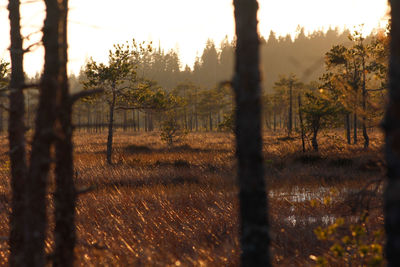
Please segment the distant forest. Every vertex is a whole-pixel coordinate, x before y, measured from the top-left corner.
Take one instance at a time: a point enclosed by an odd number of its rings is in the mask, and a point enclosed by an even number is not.
[[[263,86],[264,92],[271,93],[274,83],[278,80],[279,75],[292,73],[299,77],[302,82],[306,82],[318,79],[324,71],[324,55],[333,45],[351,43],[348,39],[350,32],[348,29],[341,32],[337,29],[330,29],[326,32],[320,31],[316,31],[310,34],[306,35],[303,27],[294,39],[289,35],[282,37],[277,37],[275,33],[271,31],[268,38],[261,37],[261,47],[263,82]],[[182,82],[191,82],[203,89],[210,89],[214,87],[222,81],[226,81],[232,78],[234,66],[234,41],[230,40],[226,37],[219,45],[215,44],[213,40],[208,40],[200,57],[196,58],[193,67],[186,66],[182,68],[179,56],[176,51],[172,50],[166,51],[161,47],[155,47],[142,56],[142,61],[138,70],[138,75],[155,81],[162,87],[166,89],[172,89]],[[78,91],[82,88],[79,82],[79,77],[71,76],[71,87],[72,91]]]
[[[118,129],[138,131],[168,130],[172,132],[179,128],[188,131],[209,131],[232,130],[234,105],[233,94],[230,86],[234,68],[235,41],[226,38],[218,45],[209,39],[200,57],[196,58],[193,67],[182,66],[177,52],[173,50],[165,51],[161,46],[156,47],[151,43],[138,43],[134,41],[116,45],[109,50],[109,63],[99,63],[90,59],[77,76],[72,74],[69,78],[71,91],[74,92],[101,87],[106,89],[106,93],[78,101],[74,107],[73,120],[78,129],[100,132],[107,130],[110,121]],[[331,29],[325,32],[319,31],[306,35],[303,28],[299,28],[297,36],[292,40],[292,36],[278,37],[272,31],[267,38],[261,37],[261,58],[264,128],[272,130],[285,130],[290,134],[292,130],[297,132],[304,127],[316,137],[319,129],[323,127],[323,123],[345,128],[347,141],[357,143],[358,137],[357,131],[362,127],[366,146],[368,146],[367,129],[375,127],[381,119],[386,91],[387,48],[385,44],[387,38],[385,32],[364,37],[355,31]],[[34,119],[31,115],[37,107],[37,90],[26,90],[26,124],[32,128]],[[325,103],[336,103],[335,109],[321,117],[321,121],[317,129],[311,125],[302,125],[299,112],[303,109],[305,123],[316,118],[306,116],[320,114],[320,108],[328,105]],[[0,111],[0,130],[5,128],[5,117]],[[302,97],[305,107],[315,108],[307,110],[301,107]],[[38,75],[29,82],[34,83],[39,79]],[[349,136],[353,129],[353,142]]]

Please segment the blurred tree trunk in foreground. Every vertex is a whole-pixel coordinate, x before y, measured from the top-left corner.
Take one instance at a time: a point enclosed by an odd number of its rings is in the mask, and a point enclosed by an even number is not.
[[[391,52],[389,66],[389,94],[390,98],[385,117],[383,126],[386,133],[386,157],[388,168],[388,183],[385,192],[385,228],[387,237],[386,254],[388,266],[400,266],[400,187],[400,2],[396,0],[391,0],[391,41],[390,46]]]
[[[72,266],[73,258],[73,249],[75,240],[74,225],[74,208],[75,192],[72,179],[73,175],[72,162],[72,145],[71,108],[72,102],[69,97],[66,64],[67,66],[67,0],[46,0],[46,17],[43,30],[43,41],[45,52],[44,72],[41,80],[40,87],[39,105],[36,118],[35,132],[32,144],[31,160],[26,185],[26,217],[29,221],[25,226],[25,245],[24,266],[44,266],[46,262],[44,246],[46,237],[47,219],[46,209],[47,177],[53,158],[51,154],[51,146],[55,144],[56,152],[56,191],[54,195],[55,207],[55,237],[54,266]]]
[[[53,266],[62,266],[69,267],[73,266],[74,260],[74,250],[76,238],[75,229],[75,206],[76,194],[73,176],[73,150],[72,135],[73,131],[72,126],[72,106],[73,102],[70,97],[67,70],[67,49],[68,45],[67,38],[67,28],[68,0],[58,1],[58,10],[59,14],[58,21],[59,28],[58,37],[61,48],[60,56],[60,66],[58,76],[60,91],[60,96],[57,100],[56,138],[55,140],[56,156],[56,166],[55,170],[56,176],[56,190],[54,195],[55,211],[55,231],[54,229],[55,246]]]
[[[268,225],[266,188],[264,178],[261,129],[261,95],[259,61],[259,38],[257,28],[257,16],[258,4],[256,0],[234,0],[237,43],[235,69],[233,84],[236,95],[236,151],[238,159],[238,176],[240,191],[239,195],[240,204],[241,266],[270,266]]]
[[[11,78],[9,86],[10,90],[9,97],[10,108],[9,115],[9,125],[8,129],[9,135],[9,152],[11,167],[12,211],[10,217],[10,234],[9,241],[10,249],[9,266],[22,266],[24,258],[24,228],[25,224],[24,209],[25,182],[26,182],[27,169],[25,145],[25,135],[24,115],[25,111],[23,90],[24,82],[23,59],[23,43],[20,30],[20,0],[10,0],[8,5],[9,13],[11,46],[10,50],[11,66]]]

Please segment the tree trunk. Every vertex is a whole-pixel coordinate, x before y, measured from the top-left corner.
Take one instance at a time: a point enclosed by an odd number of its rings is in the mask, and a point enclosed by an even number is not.
[[[144,113],[144,128],[145,132],[148,132],[148,114],[146,113]]]
[[[54,123],[57,115],[56,102],[60,95],[59,72],[60,74],[60,59],[59,30],[59,24],[60,12],[57,0],[46,0],[46,17],[43,30],[43,42],[45,50],[45,65],[40,87],[39,106],[37,111],[35,132],[32,144],[31,160],[26,185],[27,190],[26,193],[26,216],[29,220],[25,228],[25,254],[24,265],[33,267],[46,265],[44,243],[46,236],[47,219],[46,208],[47,177],[52,160],[50,150],[52,143],[53,145],[55,135],[54,130]]]
[[[150,124],[148,124],[149,130],[151,133],[154,129],[153,121],[152,117],[152,113],[149,113],[148,115],[149,121],[148,123]]]
[[[305,131],[303,122],[303,118],[301,110],[302,106],[301,99],[301,97],[299,93],[298,98],[299,112],[299,116],[301,132],[302,146],[302,150],[304,154],[306,152],[305,143]]]
[[[354,125],[353,134],[354,144],[357,144],[358,141],[357,136],[358,124],[357,113],[354,113],[354,122],[353,120]]]
[[[9,223],[10,227],[9,243],[10,249],[9,266],[24,266],[25,255],[24,245],[25,241],[24,236],[25,219],[24,214],[24,206],[25,188],[27,173],[27,168],[25,144],[26,143],[25,136],[24,114],[25,110],[24,101],[24,97],[22,87],[24,83],[23,58],[23,53],[22,40],[20,30],[20,0],[10,0],[8,5],[10,24],[11,47],[10,51],[11,65],[11,73],[9,101],[10,107],[8,124],[9,142],[9,154],[11,166],[11,187],[12,193],[10,221]]]
[[[132,110],[132,126],[134,131],[136,131],[136,125],[135,114],[135,110]]]
[[[141,112],[137,111],[137,128],[140,133],[140,113]]]
[[[289,90],[290,97],[289,101],[289,105],[288,122],[288,135],[290,136],[292,132],[292,120],[293,114],[292,116],[293,108],[293,82],[292,80],[290,81]]]
[[[234,0],[237,43],[236,51],[234,85],[237,110],[236,111],[236,148],[238,160],[238,169],[240,217],[241,266],[270,266],[269,243],[269,229],[267,211],[267,196],[263,165],[261,127],[261,94],[259,60],[259,38],[257,28],[257,16],[258,4],[256,0]]]
[[[64,0],[59,2],[60,11],[59,26],[60,33],[59,38],[61,45],[62,52],[60,68],[61,97],[57,103],[58,113],[56,128],[56,139],[55,143],[56,153],[56,166],[55,170],[56,184],[56,188],[54,196],[55,214],[55,227],[54,234],[55,244],[53,266],[72,267],[74,262],[74,250],[76,238],[75,229],[75,201],[76,195],[73,177],[73,163],[72,124],[72,108],[69,96],[69,89],[67,73],[67,26],[68,0]]]
[[[128,127],[127,112],[127,110],[124,110],[123,113],[123,131],[126,132]]]
[[[346,133],[347,142],[350,146],[351,142],[351,130],[350,117],[350,113],[346,113],[345,117],[345,121]]]
[[[317,138],[318,130],[314,129],[313,131],[312,144],[313,148],[315,152],[318,152],[319,149],[318,144]]]
[[[391,0],[391,41],[390,46],[391,50],[391,54],[389,62],[389,101],[383,125],[385,131],[386,151],[386,157],[388,169],[387,173],[388,179],[384,197],[385,201],[384,209],[385,213],[385,226],[387,241],[385,251],[388,267],[400,266],[400,199],[399,195],[400,189],[400,148],[399,144],[400,138],[400,49],[400,1]]]
[[[107,148],[106,156],[107,158],[107,162],[108,164],[112,164],[112,153],[113,133],[114,115],[115,101],[116,103],[115,85],[113,85],[113,91],[112,100],[109,106],[109,124],[108,129]]]
[[[87,129],[86,127],[87,132],[91,132],[90,131],[91,115],[90,104],[87,104]]]
[[[369,136],[368,136],[366,124],[367,120],[367,112],[366,103],[367,99],[366,82],[366,75],[365,58],[363,54],[362,60],[362,64],[363,72],[362,70],[363,75],[362,90],[362,106],[363,110],[362,123],[362,127],[364,142],[364,149],[367,149],[369,146]]]

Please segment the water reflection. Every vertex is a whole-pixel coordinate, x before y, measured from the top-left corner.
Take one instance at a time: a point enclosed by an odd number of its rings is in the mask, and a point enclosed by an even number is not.
[[[270,190],[269,197],[272,200],[284,200],[294,204],[297,203],[308,202],[314,200],[323,203],[326,198],[329,198],[331,202],[343,201],[351,194],[359,192],[360,189],[356,188],[341,188],[340,191],[336,188],[332,187],[327,187],[321,186],[321,187],[312,189],[294,186],[291,191],[277,190]],[[297,211],[295,205],[290,206],[290,213],[294,213],[285,218],[284,221],[287,225],[296,226],[313,224],[324,225],[329,225],[335,223],[337,216],[325,213],[319,216],[317,214],[313,215],[305,215],[293,214]],[[359,216],[345,216],[352,223],[357,223],[359,219]],[[320,213],[320,209],[319,211],[315,213]]]

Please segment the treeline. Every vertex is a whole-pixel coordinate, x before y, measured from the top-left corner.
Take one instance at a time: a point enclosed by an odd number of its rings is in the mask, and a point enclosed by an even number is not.
[[[263,72],[267,74],[263,79],[263,87],[264,91],[271,92],[274,83],[282,73],[293,73],[307,81],[318,79],[324,70],[324,55],[334,44],[350,44],[348,37],[351,31],[347,30],[340,32],[336,29],[330,29],[326,32],[318,31],[306,35],[302,27],[293,41],[291,36],[279,37],[272,31],[268,37],[261,37],[261,68]],[[158,82],[159,85],[167,89],[173,89],[180,83],[184,81],[189,81],[204,89],[208,89],[214,87],[218,82],[230,80],[233,74],[235,40],[230,40],[226,37],[219,45],[215,44],[213,40],[208,40],[202,53],[194,62],[193,66],[182,66],[177,52],[173,50],[166,51],[159,46],[155,47],[151,43],[152,49],[147,49],[142,52],[138,69],[138,75]],[[78,82],[71,83],[72,90],[80,90]],[[80,77],[72,76],[71,79],[75,81]]]
[[[387,38],[384,32],[364,38],[359,32],[351,32],[347,30],[341,33],[330,28],[326,33],[319,31],[306,36],[303,29],[299,29],[299,33],[293,41],[290,36],[277,38],[273,32],[266,38],[261,38],[262,69],[267,75],[263,80],[263,114],[264,128],[272,130],[286,130],[289,135],[302,129],[311,133],[312,124],[307,127],[310,113],[304,107],[312,107],[310,100],[321,101],[322,96],[329,103],[341,103],[341,108],[337,109],[335,120],[330,119],[329,124],[344,127],[348,143],[358,143],[358,129],[362,130],[366,148],[368,146],[367,129],[376,126],[382,115],[382,107],[385,95]],[[90,85],[90,68],[112,68],[110,62],[125,53],[126,65],[131,69],[114,81],[123,89],[116,94],[116,104],[112,115],[113,129],[117,128],[127,131],[150,131],[162,129],[166,119],[174,118],[174,125],[186,131],[212,131],[233,129],[233,99],[231,83],[234,58],[235,42],[226,39],[217,47],[212,40],[208,40],[201,57],[197,58],[192,69],[188,66],[182,69],[178,54],[172,50],[166,52],[160,47],[154,48],[153,44],[132,42],[116,46],[110,50],[109,64],[89,61],[77,76],[73,75],[68,79],[73,92],[102,87],[111,80],[105,76]],[[110,98],[98,96],[94,98],[78,101],[74,107],[73,120],[78,130],[101,132],[109,129],[110,115],[109,109]],[[33,90],[25,90],[27,107],[26,126],[32,126],[34,119],[31,115],[37,106],[37,92]],[[3,127],[6,115],[1,111],[0,116],[0,131]],[[321,117],[318,129],[323,128],[325,117]],[[303,124],[299,115],[302,109],[304,114]],[[39,79],[38,75],[29,82],[34,83]],[[123,66],[116,64],[114,72]],[[318,130],[313,133],[315,137]],[[6,70],[3,76],[7,76]]]

